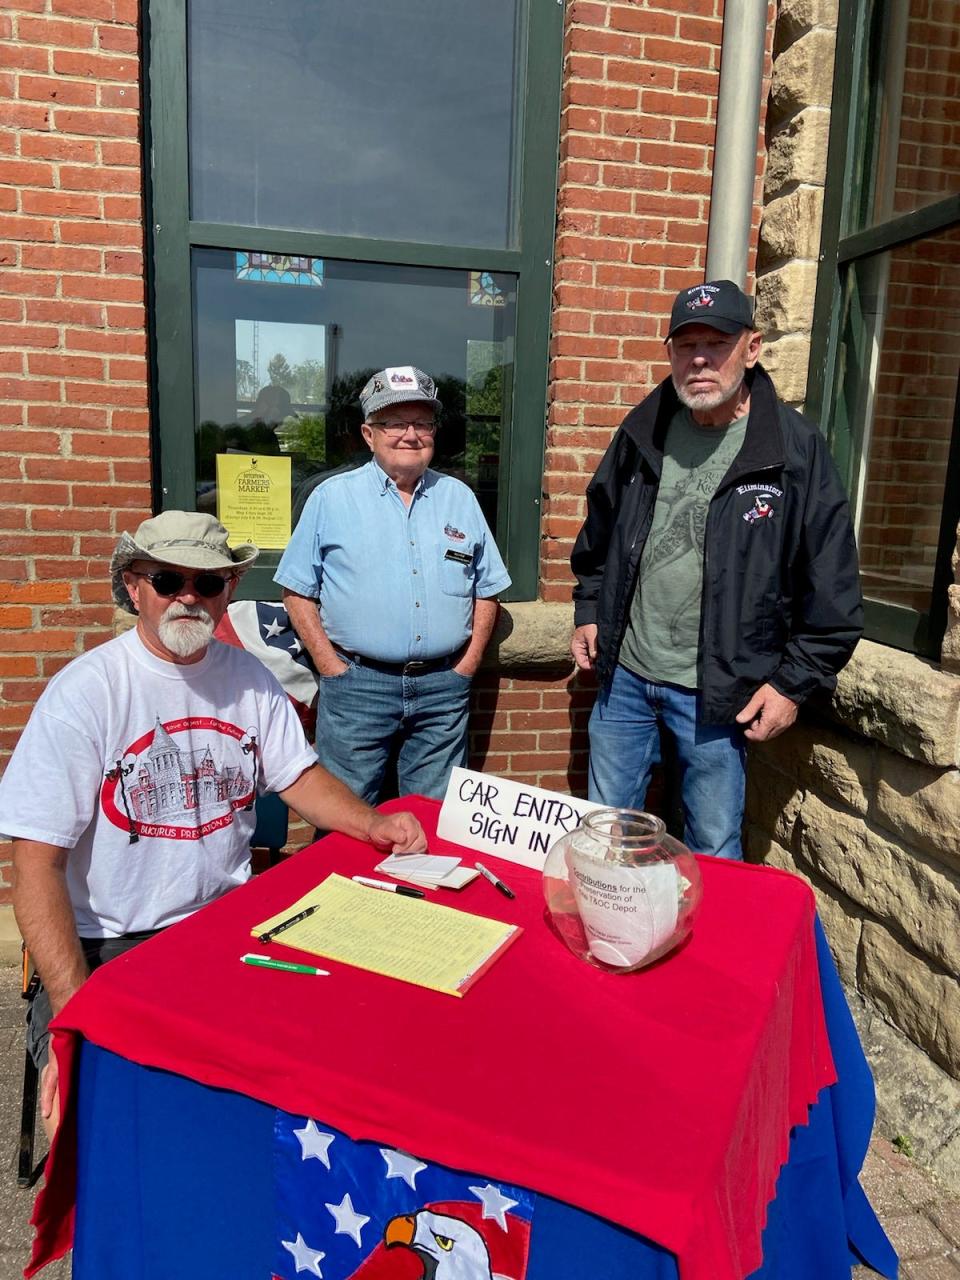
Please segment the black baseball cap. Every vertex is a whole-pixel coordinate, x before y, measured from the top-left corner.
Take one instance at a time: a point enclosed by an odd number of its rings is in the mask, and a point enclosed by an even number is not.
[[[753,301],[731,280],[718,280],[686,288],[678,294],[673,304],[667,339],[684,326],[692,324],[703,324],[728,334],[734,334],[753,327],[754,310]]]

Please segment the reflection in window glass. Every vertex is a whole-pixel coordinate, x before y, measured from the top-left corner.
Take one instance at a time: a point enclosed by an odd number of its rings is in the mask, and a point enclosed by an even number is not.
[[[433,466],[465,481],[476,493],[491,528],[496,528],[500,449],[509,417],[517,281],[512,275],[485,273],[499,300],[497,305],[472,305],[468,271],[325,260],[322,289],[237,278],[235,251],[202,249],[193,252],[197,477],[197,508],[217,512],[217,457],[230,454],[289,458],[292,514],[294,525],[310,492],[332,471],[362,464],[370,455],[360,431],[359,391],[374,371],[389,366],[414,363],[435,378],[443,410]]]
[[[864,591],[867,598],[924,610],[928,607],[934,578],[949,451],[955,421],[960,360],[960,227],[859,262],[848,273],[841,358],[844,404],[861,462],[854,493]]]
[[[195,220],[287,228],[406,241],[500,247],[514,246],[514,134],[516,129],[518,0],[422,0],[402,6],[387,0],[188,0],[188,52],[191,215]]]
[[[876,154],[872,219],[874,223],[908,212],[960,191],[960,42],[956,39],[960,23],[960,0],[895,0],[875,7],[875,13],[885,22],[884,38],[875,42],[876,56],[885,57],[885,68],[874,73],[880,87],[876,100],[879,119],[874,123]]]

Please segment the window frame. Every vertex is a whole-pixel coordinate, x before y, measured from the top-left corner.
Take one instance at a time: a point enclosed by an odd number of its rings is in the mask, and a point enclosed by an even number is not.
[[[514,580],[505,600],[535,600],[538,594],[540,526],[557,182],[564,8],[557,0],[518,0],[519,82],[514,158],[518,194],[515,209],[518,248],[506,249],[396,241],[199,221],[190,219],[187,90],[187,0],[151,0],[145,12],[145,155],[148,240],[154,472],[156,507],[196,509],[193,308],[191,285],[192,249],[254,250],[389,264],[507,272],[517,275],[516,331],[511,388],[507,397],[512,409],[501,440],[496,538]],[[280,590],[272,580],[279,554],[264,551],[260,563],[244,576],[238,596],[260,599],[278,598]]]
[[[867,207],[864,177],[873,182],[878,139],[874,136],[872,102],[882,87],[869,79],[870,4],[841,4],[839,10],[820,251],[807,382],[806,410],[819,422],[849,493],[860,460],[856,427],[849,421],[839,382],[838,361],[843,304],[849,271],[875,255],[889,252],[960,225],[960,194],[943,197],[911,212],[858,226],[856,220],[859,210]],[[876,600],[865,600],[865,634],[869,638],[929,657],[938,657],[947,619],[947,587],[953,580],[951,564],[960,518],[960,377],[958,380],[938,544],[928,608],[923,611]],[[884,48],[876,62],[884,74],[888,69]],[[879,9],[885,0],[873,0]]]

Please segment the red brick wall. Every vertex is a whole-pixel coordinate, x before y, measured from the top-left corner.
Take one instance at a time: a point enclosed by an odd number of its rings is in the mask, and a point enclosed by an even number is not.
[[[692,0],[657,8],[574,0],[567,10],[550,389],[551,403],[546,455],[542,595],[547,600],[570,599],[569,550],[582,518],[584,488],[622,417],[668,372],[662,343],[672,298],[679,289],[704,278],[723,9],[721,0]],[[760,133],[751,258],[751,271],[759,221],[763,149]],[[774,11],[771,6],[766,70],[768,75]]]
[[[0,340],[0,752],[10,751],[45,680],[78,653],[106,637],[113,614],[103,564],[120,528],[149,515],[150,487],[146,380],[137,7],[135,0],[12,0],[0,17]]]
[[[140,94],[136,0],[15,0],[0,18],[0,147],[7,186],[0,189],[2,367],[0,371],[0,625],[6,634],[0,655],[0,752],[10,750],[45,679],[74,655],[109,635],[112,615],[103,563],[120,531],[149,514],[150,474],[145,351]],[[549,420],[543,498],[542,599],[570,600],[569,550],[582,518],[585,485],[620,419],[664,374],[662,335],[672,293],[703,277],[723,0],[665,0],[659,5],[573,0],[567,8]],[[585,779],[585,725],[593,690],[575,679],[483,677],[477,686],[472,746],[474,763],[551,787],[581,790]]]
[[[722,0],[669,0],[656,6],[571,0],[566,15],[548,425],[544,481],[540,598],[554,602],[571,600],[570,549],[583,519],[585,488],[615,430],[627,412],[666,375],[663,340],[672,298],[679,289],[704,278],[723,9]],[[594,694],[590,679],[569,677],[549,684],[515,679],[501,681],[494,710],[487,706],[494,693],[480,694],[481,720],[473,735],[473,760],[492,772],[508,772],[541,785],[583,791],[586,778],[586,724]],[[759,221],[764,153],[761,122],[751,259],[752,273]],[[770,4],[765,85],[768,81],[775,10]],[[492,713],[491,750],[484,752],[485,719]],[[511,749],[511,739],[523,733],[522,745]]]

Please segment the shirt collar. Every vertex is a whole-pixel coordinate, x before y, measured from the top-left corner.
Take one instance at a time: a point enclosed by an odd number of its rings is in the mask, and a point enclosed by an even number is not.
[[[397,485],[383,470],[374,458],[370,458],[369,465],[378,493],[385,493],[392,489],[396,491]],[[424,492],[431,482],[432,471],[428,468],[419,479],[414,491],[414,497]]]

